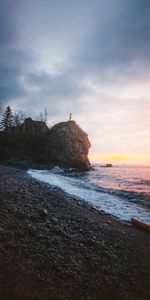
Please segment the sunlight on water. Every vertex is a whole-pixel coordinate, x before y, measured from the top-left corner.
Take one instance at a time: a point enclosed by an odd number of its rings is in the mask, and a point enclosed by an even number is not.
[[[110,168],[101,167],[101,169],[97,164],[91,175],[91,182],[94,184],[102,186],[106,188],[116,189],[128,191],[149,193],[150,195],[150,167],[142,167],[122,166]]]
[[[97,208],[103,210],[107,213],[111,214],[116,217],[124,221],[130,221],[132,216],[150,224],[150,210],[149,205],[150,193],[149,195],[150,189],[149,180],[150,168],[140,169],[136,169],[132,170],[131,167],[127,168],[123,167],[109,168],[103,168],[95,165],[95,168],[89,172],[85,173],[65,172],[57,167],[51,170],[29,170],[28,173],[33,177],[41,181],[48,183],[52,186],[60,188],[69,194],[88,202]],[[139,194],[142,192],[144,194]]]

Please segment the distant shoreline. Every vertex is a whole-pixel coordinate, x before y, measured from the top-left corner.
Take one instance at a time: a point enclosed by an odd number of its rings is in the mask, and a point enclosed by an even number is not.
[[[46,184],[40,182],[33,179],[22,170],[6,166],[0,166],[0,244],[0,299],[15,300],[17,299],[26,300],[74,299],[94,299],[99,300],[100,296],[104,299],[135,299],[138,297],[141,299],[149,299],[150,295],[150,286],[149,277],[150,261],[149,254],[150,242],[149,235],[130,226],[127,226],[105,214],[103,214],[87,204],[75,199],[64,193],[59,189],[52,188]]]

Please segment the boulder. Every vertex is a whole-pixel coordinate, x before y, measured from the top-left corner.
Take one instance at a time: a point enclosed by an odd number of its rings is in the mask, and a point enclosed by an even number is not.
[[[71,167],[83,170],[88,170],[90,167],[90,162],[88,158],[88,154],[90,146],[91,146],[88,137],[87,133],[86,133],[77,125],[75,121],[71,120],[70,121],[58,123],[51,128],[48,134],[48,138],[47,140],[50,147],[49,148],[50,154],[52,161],[64,167]]]

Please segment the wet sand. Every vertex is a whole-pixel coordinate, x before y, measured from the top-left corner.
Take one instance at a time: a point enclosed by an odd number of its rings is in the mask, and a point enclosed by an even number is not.
[[[0,166],[0,299],[5,300],[52,300],[72,300],[129,299],[150,299],[150,258],[149,254],[150,244],[150,234],[141,231],[131,226],[125,225],[106,214],[96,210],[89,205],[69,196],[58,189],[54,189],[46,184],[37,181],[33,179],[24,171],[9,167]]]

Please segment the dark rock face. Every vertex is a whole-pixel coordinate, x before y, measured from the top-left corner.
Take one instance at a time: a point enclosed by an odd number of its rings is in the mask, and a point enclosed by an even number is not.
[[[75,123],[77,122],[70,120],[72,121],[58,123],[49,130],[47,141],[50,147],[50,154],[52,161],[54,161],[61,165],[68,167],[72,167],[77,168],[83,170],[88,170],[90,167],[90,163],[88,158],[88,154],[90,146],[90,142],[88,138],[88,135]]]
[[[90,167],[90,163],[88,157],[88,152],[90,147],[90,143],[87,134],[77,125],[75,121],[68,121],[59,123],[54,126],[42,135],[19,135],[11,133],[1,132],[0,135],[0,162],[20,167],[29,168],[43,167],[45,168],[57,165],[64,167],[71,167],[82,170],[88,170]]]

